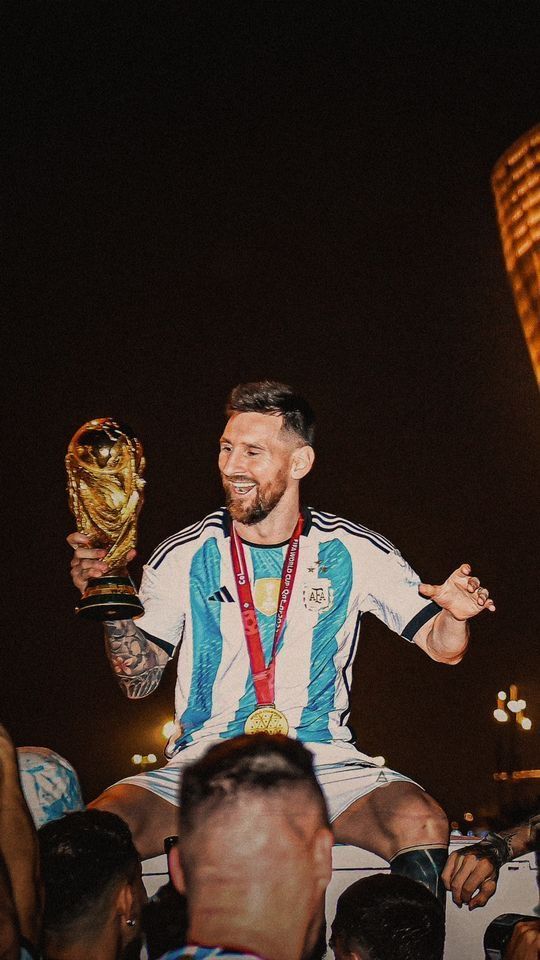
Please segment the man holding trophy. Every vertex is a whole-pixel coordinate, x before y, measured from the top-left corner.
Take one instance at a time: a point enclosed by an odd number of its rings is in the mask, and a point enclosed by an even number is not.
[[[166,747],[167,765],[112,785],[92,805],[115,811],[127,821],[143,858],[161,853],[163,838],[176,833],[178,792],[183,768],[218,740],[246,732],[285,733],[304,742],[314,755],[315,770],[326,797],[336,841],[360,846],[389,860],[393,871],[422,881],[443,899],[440,875],[446,860],[448,825],[443,810],[415,782],[391,769],[378,767],[354,745],[347,724],[352,663],[363,613],[370,611],[437,662],[453,664],[461,660],[468,644],[468,620],[495,604],[464,563],[439,587],[423,583],[388,540],[356,523],[300,505],[300,483],[313,466],[314,417],[309,405],[287,385],[267,381],[235,387],[227,405],[228,421],[220,441],[219,465],[227,506],[162,542],[145,566],[140,591],[144,614],[136,620],[126,618],[105,587],[101,603],[108,657],[123,692],[133,700],[149,695],[157,686],[167,663],[179,646],[175,730]],[[74,551],[71,574],[88,607],[100,586],[116,571],[119,580],[126,580],[126,570],[110,570],[110,544],[78,520],[79,532],[67,537]],[[123,459],[106,444],[100,458],[116,469],[131,469],[138,451]],[[131,480],[122,484],[124,502],[141,487]],[[112,483],[97,513],[119,496]],[[123,567],[135,554],[128,543],[122,561]],[[139,504],[131,499],[133,525]],[[90,460],[100,459],[98,441]],[[77,448],[83,460],[89,461],[80,443]],[[72,493],[72,509],[81,501]],[[125,532],[125,516],[117,524]]]

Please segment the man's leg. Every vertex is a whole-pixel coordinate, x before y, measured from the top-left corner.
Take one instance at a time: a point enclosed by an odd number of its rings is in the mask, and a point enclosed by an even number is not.
[[[427,794],[414,784],[402,781],[379,787],[355,801],[334,821],[333,826],[336,842],[355,845],[375,853],[390,862],[391,871],[411,878],[423,883],[435,894],[444,905],[444,887],[439,878],[446,861],[449,832],[447,817],[441,807]]]
[[[92,802],[89,807],[102,809],[115,813],[126,821],[131,831],[134,844],[142,859],[157,856],[164,852],[163,841],[166,837],[178,835],[178,807],[146,789],[132,784],[119,783],[109,788]]]

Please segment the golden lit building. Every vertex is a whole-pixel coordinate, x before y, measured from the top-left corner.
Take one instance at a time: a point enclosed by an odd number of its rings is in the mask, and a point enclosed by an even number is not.
[[[517,140],[497,162],[492,175],[492,182],[507,271],[511,279],[515,299],[537,380],[540,385],[540,123]]]

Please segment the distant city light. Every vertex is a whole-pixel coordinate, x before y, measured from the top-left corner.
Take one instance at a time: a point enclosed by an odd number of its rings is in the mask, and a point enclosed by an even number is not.
[[[532,723],[531,719],[527,717],[523,717],[521,723],[522,729],[529,731],[532,727]]]
[[[507,695],[506,692],[501,690],[501,691],[498,692],[498,699],[504,701],[507,699]]]
[[[149,764],[153,764],[157,762],[157,757],[153,752],[147,755],[135,754],[131,757],[132,764],[140,766],[144,768]]]
[[[168,720],[162,727],[162,734],[165,739],[169,739],[173,734],[175,730],[175,724],[174,720]]]
[[[540,384],[540,311],[538,306],[540,289],[540,124],[527,132],[512,145],[498,161],[493,172],[492,181],[506,267],[513,289],[517,310],[520,317],[533,368]]]
[[[493,711],[493,715],[495,719],[499,722],[503,723],[508,721],[508,714],[502,709],[497,708]]]
[[[465,811],[464,816],[465,821],[470,822],[474,821],[474,815],[470,812],[466,812]]]

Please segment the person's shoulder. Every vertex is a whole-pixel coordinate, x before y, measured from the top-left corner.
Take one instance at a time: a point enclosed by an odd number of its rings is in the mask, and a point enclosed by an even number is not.
[[[349,541],[353,548],[375,549],[385,554],[395,553],[396,549],[393,544],[382,535],[360,523],[332,513],[310,508],[311,526],[321,538],[330,538],[333,534],[339,538]]]
[[[172,555],[178,556],[185,550],[191,551],[196,541],[200,541],[216,535],[216,530],[225,533],[227,520],[225,508],[221,508],[209,514],[201,520],[184,528],[161,542],[148,560],[148,565],[155,568]]]

